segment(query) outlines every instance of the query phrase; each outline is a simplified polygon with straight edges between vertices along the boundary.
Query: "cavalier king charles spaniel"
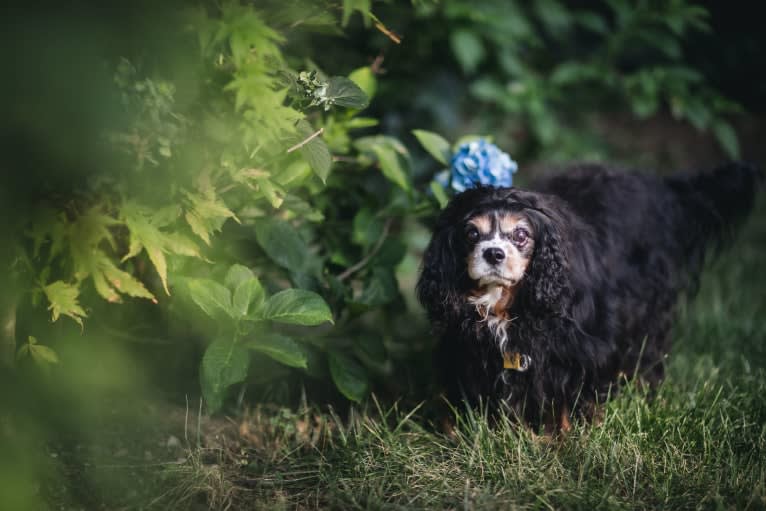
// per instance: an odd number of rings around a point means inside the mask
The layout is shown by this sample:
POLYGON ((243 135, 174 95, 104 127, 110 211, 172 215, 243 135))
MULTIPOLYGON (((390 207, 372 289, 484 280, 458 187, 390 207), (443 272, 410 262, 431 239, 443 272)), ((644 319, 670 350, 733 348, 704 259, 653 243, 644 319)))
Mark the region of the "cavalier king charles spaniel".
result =
POLYGON ((449 401, 463 400, 472 406, 483 403, 495 412, 501 411, 537 429, 569 430, 571 417, 592 419, 597 408, 627 375, 653 387, 662 380, 676 303, 680 294, 693 295, 707 250, 729 244, 735 226, 748 216, 762 173, 748 164, 732 163, 706 173, 661 177, 609 169, 597 165, 579 166, 540 182, 531 189, 476 187, 456 195, 440 215, 425 254, 416 293, 440 339, 435 356, 449 401))

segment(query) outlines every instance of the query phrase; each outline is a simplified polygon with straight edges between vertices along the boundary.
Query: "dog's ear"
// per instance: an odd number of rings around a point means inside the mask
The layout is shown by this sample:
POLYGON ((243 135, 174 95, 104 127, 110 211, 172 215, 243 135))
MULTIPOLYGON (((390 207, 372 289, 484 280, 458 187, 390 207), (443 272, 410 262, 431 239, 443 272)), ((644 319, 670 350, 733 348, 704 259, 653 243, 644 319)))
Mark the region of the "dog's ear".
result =
POLYGON ((446 321, 451 314, 459 305, 458 285, 459 275, 456 230, 455 226, 443 215, 439 220, 431 240, 424 254, 421 273, 416 287, 417 297, 428 313, 430 320, 446 321))
POLYGON ((526 273, 524 287, 526 299, 534 309, 567 316, 572 299, 571 268, 568 245, 566 238, 566 230, 563 219, 558 212, 547 208, 541 209, 529 213, 535 220, 536 237, 534 254, 530 265, 526 273))

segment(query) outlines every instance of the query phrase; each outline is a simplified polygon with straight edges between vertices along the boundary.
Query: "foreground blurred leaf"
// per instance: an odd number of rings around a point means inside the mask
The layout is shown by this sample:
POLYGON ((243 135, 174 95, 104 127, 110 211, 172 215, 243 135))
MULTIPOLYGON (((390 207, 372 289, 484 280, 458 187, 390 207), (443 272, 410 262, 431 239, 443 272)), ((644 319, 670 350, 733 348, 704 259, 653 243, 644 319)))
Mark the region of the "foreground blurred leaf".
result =
POLYGON ((328 355, 329 366, 332 379, 336 386, 342 394, 350 400, 360 402, 367 394, 369 387, 369 382, 367 374, 364 368, 352 358, 339 352, 329 352, 328 355))
POLYGON ((249 352, 242 346, 234 342, 225 340, 217 340, 208 346, 202 359, 201 376, 201 383, 202 391, 210 412, 216 412, 222 407, 225 391, 232 385, 245 380, 250 360, 249 352))
POLYGON ((286 289, 270 297, 265 304, 262 315, 262 319, 285 323, 309 326, 316 325, 326 322, 333 322, 332 314, 329 307, 321 296, 313 292, 301 289, 286 289))
POLYGON ((245 342, 245 346, 250 349, 260 352, 285 365, 298 368, 307 368, 307 355, 301 346, 289 337, 273 332, 262 334, 245 342))

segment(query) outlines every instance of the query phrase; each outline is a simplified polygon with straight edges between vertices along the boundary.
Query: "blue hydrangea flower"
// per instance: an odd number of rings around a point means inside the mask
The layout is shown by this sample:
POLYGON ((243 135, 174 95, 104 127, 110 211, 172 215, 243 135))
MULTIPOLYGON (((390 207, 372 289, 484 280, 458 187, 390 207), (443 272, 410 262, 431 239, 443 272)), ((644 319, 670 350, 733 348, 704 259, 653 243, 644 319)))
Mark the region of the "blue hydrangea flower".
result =
MULTIPOLYGON (((516 172, 518 168, 517 163, 511 159, 507 153, 503 152, 496 146, 483 139, 479 139, 461 145, 453 156, 451 162, 450 177, 450 185, 456 192, 461 192, 478 184, 500 187, 512 187, 512 174, 516 172)), ((447 187, 447 176, 439 174, 436 180, 447 187)))

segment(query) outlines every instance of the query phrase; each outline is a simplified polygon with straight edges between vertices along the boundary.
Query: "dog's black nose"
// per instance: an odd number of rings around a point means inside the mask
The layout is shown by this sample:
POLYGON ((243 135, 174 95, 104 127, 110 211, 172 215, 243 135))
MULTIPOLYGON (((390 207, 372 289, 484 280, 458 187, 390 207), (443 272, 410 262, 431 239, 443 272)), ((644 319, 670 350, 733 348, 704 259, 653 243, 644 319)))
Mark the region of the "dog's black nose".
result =
POLYGON ((496 247, 492 247, 484 250, 483 255, 484 259, 490 264, 495 265, 502 261, 505 257, 505 252, 500 248, 496 247))

